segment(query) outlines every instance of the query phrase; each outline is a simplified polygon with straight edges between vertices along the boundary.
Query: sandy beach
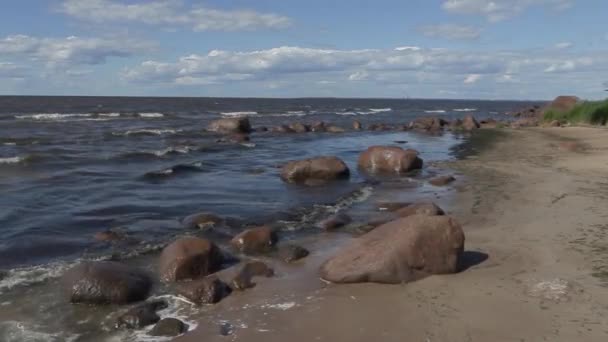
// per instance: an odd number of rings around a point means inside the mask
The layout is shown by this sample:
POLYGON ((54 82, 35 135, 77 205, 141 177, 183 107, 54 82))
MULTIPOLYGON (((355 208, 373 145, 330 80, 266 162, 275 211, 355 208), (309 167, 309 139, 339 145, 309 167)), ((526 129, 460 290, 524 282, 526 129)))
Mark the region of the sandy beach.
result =
POLYGON ((608 295, 606 291, 608 250, 604 209, 608 204, 606 173, 608 169, 608 129, 570 127, 488 131, 496 135, 489 144, 477 147, 477 152, 464 159, 439 166, 454 170, 458 180, 454 187, 455 197, 438 202, 463 225, 466 236, 467 269, 455 275, 434 276, 412 283, 401 285, 360 284, 354 285, 325 284, 318 280, 318 266, 352 236, 340 233, 302 243, 314 253, 302 265, 277 267, 277 278, 259 279, 257 288, 231 296, 202 314, 197 330, 176 340, 181 341, 426 341, 606 341, 608 337, 608 295), (218 319, 227 321, 224 330, 230 335, 222 336, 216 323, 218 319), (299 272, 290 272, 289 267, 299 267, 299 272))

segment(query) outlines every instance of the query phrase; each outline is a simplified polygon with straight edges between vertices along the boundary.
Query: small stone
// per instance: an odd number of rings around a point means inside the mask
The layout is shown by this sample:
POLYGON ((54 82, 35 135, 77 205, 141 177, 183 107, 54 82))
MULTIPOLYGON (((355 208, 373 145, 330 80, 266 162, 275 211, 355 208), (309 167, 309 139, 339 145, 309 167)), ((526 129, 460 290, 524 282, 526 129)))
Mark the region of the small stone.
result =
POLYGON ((430 184, 436 186, 444 186, 456 180, 453 176, 449 175, 447 176, 442 176, 434 178, 429 181, 430 184))
POLYGON ((116 328, 129 329, 139 329, 153 324, 161 320, 156 311, 161 310, 167 307, 167 303, 164 301, 152 301, 137 306, 129 310, 118 318, 116 324, 116 328))
POLYGON ((198 305, 209 304, 214 304, 220 301, 231 292, 229 287, 223 282, 216 277, 211 276, 203 279, 179 283, 176 288, 177 293, 198 305))
POLYGON ((175 318, 164 318, 157 323, 150 332, 150 335, 155 336, 166 336, 171 337, 180 335, 188 331, 188 325, 184 323, 180 320, 175 318))
POLYGON ((287 244, 289 245, 280 246, 278 252, 279 258, 288 263, 291 263, 306 257, 309 255, 309 251, 306 249, 300 246, 292 244, 287 244))
POLYGON ((345 226, 352 222, 352 219, 347 215, 343 213, 338 213, 334 215, 320 222, 319 222, 318 226, 322 229, 328 231, 334 230, 345 226))
POLYGON ((274 276, 274 270, 266 265, 265 263, 257 261, 249 262, 242 266, 240 270, 232 281, 230 286, 235 290, 243 290, 251 288, 255 286, 255 283, 252 282, 253 277, 260 276, 266 277, 270 277, 274 276))

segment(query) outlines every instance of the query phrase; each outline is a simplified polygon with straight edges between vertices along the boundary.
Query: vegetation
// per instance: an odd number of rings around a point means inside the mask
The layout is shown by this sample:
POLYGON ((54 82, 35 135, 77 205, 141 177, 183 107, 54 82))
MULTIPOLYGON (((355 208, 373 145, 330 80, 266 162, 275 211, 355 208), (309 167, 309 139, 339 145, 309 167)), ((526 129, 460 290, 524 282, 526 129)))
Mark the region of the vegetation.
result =
POLYGON ((556 120, 562 123, 584 123, 598 125, 606 125, 608 122, 608 99, 601 101, 586 101, 576 105, 572 110, 563 112, 562 111, 550 110, 544 113, 544 120, 550 122, 556 120))

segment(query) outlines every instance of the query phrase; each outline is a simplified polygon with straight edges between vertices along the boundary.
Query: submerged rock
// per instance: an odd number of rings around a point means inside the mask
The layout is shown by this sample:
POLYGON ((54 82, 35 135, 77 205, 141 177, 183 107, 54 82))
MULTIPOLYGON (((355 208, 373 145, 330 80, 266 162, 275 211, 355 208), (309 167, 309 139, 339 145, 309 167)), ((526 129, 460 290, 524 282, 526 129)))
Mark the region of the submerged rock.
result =
POLYGON ((82 262, 69 270, 62 276, 62 282, 71 302, 76 303, 99 304, 124 304, 143 300, 147 298, 152 287, 151 279, 143 272, 133 267, 128 266, 116 262, 106 261, 96 261, 92 262, 82 262))
POLYGON ((412 149, 405 150, 401 147, 387 146, 372 146, 362 153, 361 154, 358 161, 358 166, 365 171, 374 173, 378 172, 391 173, 403 173, 422 168, 423 163, 422 159, 418 157, 418 152, 412 149))
POLYGON ((304 258, 309 255, 309 251, 305 248, 298 245, 291 244, 287 244, 279 247, 278 251, 278 255, 280 259, 288 263, 291 263, 304 258))
POLYGON ((326 124, 322 121, 318 121, 314 123, 310 126, 312 132, 325 132, 326 130, 326 124))
POLYGON ((326 127, 326 132, 333 133, 343 133, 347 131, 343 128, 336 126, 331 125, 326 127))
POLYGON ((304 184, 311 181, 329 181, 349 178, 350 174, 350 171, 346 164, 339 158, 331 156, 332 157, 320 157, 290 162, 284 165, 282 168, 280 176, 286 182, 304 184))
POLYGON ((234 144, 245 143, 250 141, 250 137, 248 134, 242 133, 235 133, 219 139, 218 138, 217 142, 222 143, 230 143, 234 144))
POLYGON ((444 186, 455 181, 457 179, 451 175, 447 175, 445 176, 441 176, 434 178, 429 181, 430 184, 436 186, 444 186))
POLYGON ((270 130, 270 132, 277 133, 294 133, 296 132, 289 127, 290 126, 284 125, 279 125, 281 126, 272 127, 270 130))
POLYGON ((252 280, 255 277, 270 277, 274 276, 274 270, 266 265, 265 263, 258 261, 254 261, 252 262, 248 262, 244 265, 241 268, 231 282, 232 289, 237 290, 243 290, 251 288, 255 286, 252 280))
POLYGON ((174 318, 164 318, 157 323, 150 332, 149 334, 153 336, 162 336, 171 337, 180 335, 188 331, 188 325, 178 319, 174 318))
POLYGON ((161 300, 162 301, 153 301, 139 305, 130 309, 125 313, 118 317, 116 324, 116 328, 123 329, 139 329, 154 324, 160 320, 159 315, 155 312, 167 308, 168 306, 166 302, 161 300))
POLYGON ((203 279, 184 282, 179 283, 176 287, 177 293, 198 305, 207 304, 214 304, 219 302, 230 293, 230 288, 223 282, 216 277, 211 276, 203 279))
POLYGON ((415 215, 434 216, 440 215, 444 215, 446 213, 438 206, 432 202, 422 202, 418 203, 415 203, 408 206, 400 209, 394 212, 400 217, 406 217, 415 215))
POLYGON ((297 133, 305 133, 310 131, 310 127, 301 123, 297 122, 298 123, 292 123, 289 127, 291 130, 297 133))
POLYGON ((452 218, 445 216, 430 216, 416 215, 387 223, 356 239, 352 243, 322 265, 320 271, 322 279, 336 283, 350 283, 367 282, 388 283, 393 284, 411 282, 435 274, 446 274, 458 272, 464 248, 464 234, 459 224, 452 218))
POLYGON ((110 229, 104 231, 95 233, 94 238, 96 240, 102 242, 114 242, 123 240, 127 237, 125 233, 115 229, 110 229))
POLYGON ((159 264, 159 272, 161 281, 167 282, 188 279, 194 279, 203 277, 220 269, 223 259, 221 252, 215 244, 208 240, 195 237, 184 237, 178 239, 164 248, 161 254, 159 264))
POLYGON ((347 225, 352 222, 351 217, 344 213, 338 213, 318 223, 319 228, 328 231, 334 230, 342 227, 347 225))
POLYGON ((251 133, 251 126, 248 118, 243 117, 241 118, 225 118, 212 121, 209 125, 207 130, 220 133, 251 133))
POLYGON ((212 228, 224 222, 222 218, 214 214, 207 212, 203 212, 194 214, 188 216, 182 220, 182 224, 187 228, 192 229, 198 228, 199 229, 207 229, 212 228))
POLYGON ((244 254, 256 254, 269 252, 276 243, 278 239, 278 237, 275 230, 268 226, 260 226, 262 227, 251 228, 242 232, 233 238, 230 242, 233 248, 244 254))

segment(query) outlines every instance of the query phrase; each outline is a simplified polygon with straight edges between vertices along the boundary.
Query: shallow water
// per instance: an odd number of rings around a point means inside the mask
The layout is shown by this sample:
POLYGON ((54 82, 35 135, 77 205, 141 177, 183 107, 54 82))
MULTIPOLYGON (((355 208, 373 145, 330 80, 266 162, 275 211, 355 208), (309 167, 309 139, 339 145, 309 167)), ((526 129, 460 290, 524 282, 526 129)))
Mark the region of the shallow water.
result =
MULTIPOLYGON (((300 99, 291 100, 241 99, 57 98, 0 97, 0 268, 9 272, 0 282, 0 336, 7 341, 94 340, 103 335, 111 336, 108 316, 116 313, 117 308, 94 308, 69 305, 60 297, 56 278, 74 261, 83 258, 106 258, 115 253, 154 272, 155 255, 140 255, 157 249, 176 235, 186 233, 179 220, 194 212, 207 211, 238 220, 235 230, 245 224, 278 222, 286 237, 297 238, 298 234, 308 234, 315 221, 338 209, 349 209, 354 217, 364 219, 369 213, 371 200, 390 199, 401 200, 404 194, 434 196, 436 190, 406 178, 380 183, 367 179, 356 171, 356 160, 360 152, 371 145, 393 144, 418 150, 426 163, 454 158, 454 148, 467 140, 466 136, 448 134, 433 136, 407 132, 367 132, 286 134, 254 133, 250 144, 224 144, 215 142, 219 136, 203 131, 210 120, 247 114, 254 127, 322 120, 349 129, 356 118, 366 126, 373 123, 404 124, 421 115, 437 115, 450 119, 473 113, 477 118, 504 117, 504 113, 528 105, 518 102, 473 101, 300 99), (278 177, 278 166, 286 161, 320 155, 335 155, 343 159, 353 171, 350 181, 321 188, 303 188, 284 184, 278 177), (93 233, 119 227, 135 242, 115 245, 94 242, 93 233)), ((173 309, 187 312, 193 308, 174 299, 173 309)), ((427 167, 419 179, 435 171, 427 167)), ((166 295, 162 288, 156 290, 158 295, 166 295)), ((143 335, 134 334, 132 338, 141 340, 143 335)))

